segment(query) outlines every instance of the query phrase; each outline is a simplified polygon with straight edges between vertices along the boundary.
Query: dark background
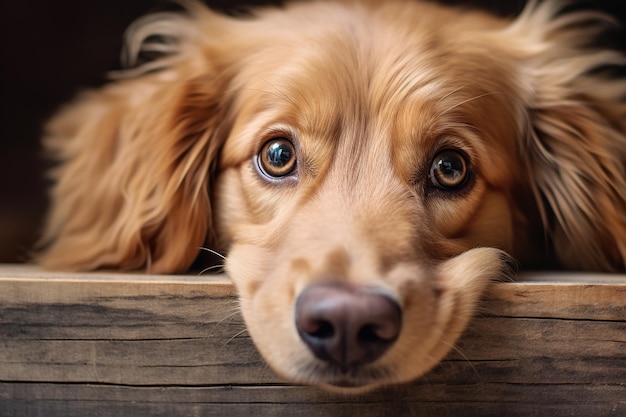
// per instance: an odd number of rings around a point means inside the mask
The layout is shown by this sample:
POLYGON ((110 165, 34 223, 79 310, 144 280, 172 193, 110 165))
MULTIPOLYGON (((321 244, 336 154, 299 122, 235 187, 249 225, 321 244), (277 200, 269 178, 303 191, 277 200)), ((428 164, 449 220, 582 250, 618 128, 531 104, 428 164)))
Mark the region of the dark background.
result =
MULTIPOLYGON (((106 79, 106 72, 119 68, 119 53, 125 28, 136 18, 148 12, 164 8, 164 0, 49 0, 21 1, 1 0, 0 5, 0 262, 17 262, 27 260, 29 250, 37 237, 47 204, 43 171, 45 166, 39 144, 42 123, 64 102, 70 99, 81 89, 101 85, 106 79)), ((471 4, 490 9, 502 14, 515 14, 524 4, 523 0, 500 1, 492 0, 449 0, 444 3, 471 4)), ((607 0, 603 1, 589 1, 584 3, 606 11, 626 23, 626 2, 607 0)), ((233 1, 206 1, 211 7, 234 13, 241 12, 247 5, 273 3, 261 0, 233 1)), ((620 48, 626 50, 626 37, 623 31, 615 34, 613 39, 620 48)))

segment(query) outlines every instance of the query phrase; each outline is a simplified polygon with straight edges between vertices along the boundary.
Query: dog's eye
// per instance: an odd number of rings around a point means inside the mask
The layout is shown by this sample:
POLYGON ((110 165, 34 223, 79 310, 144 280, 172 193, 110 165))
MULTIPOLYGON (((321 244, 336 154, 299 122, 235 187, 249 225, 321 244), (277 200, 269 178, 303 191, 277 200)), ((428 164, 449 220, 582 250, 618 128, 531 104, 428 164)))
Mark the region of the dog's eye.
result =
POLYGON ((433 185, 444 190, 454 190, 463 186, 466 182, 468 175, 468 171, 466 159, 460 152, 452 150, 445 150, 436 155, 432 163, 430 170, 430 180, 433 185))
POLYGON ((266 175, 276 178, 287 176, 293 172, 296 166, 296 154, 295 149, 292 143, 289 139, 281 137, 277 137, 269 140, 263 147, 258 157, 259 162, 259 166, 266 175))

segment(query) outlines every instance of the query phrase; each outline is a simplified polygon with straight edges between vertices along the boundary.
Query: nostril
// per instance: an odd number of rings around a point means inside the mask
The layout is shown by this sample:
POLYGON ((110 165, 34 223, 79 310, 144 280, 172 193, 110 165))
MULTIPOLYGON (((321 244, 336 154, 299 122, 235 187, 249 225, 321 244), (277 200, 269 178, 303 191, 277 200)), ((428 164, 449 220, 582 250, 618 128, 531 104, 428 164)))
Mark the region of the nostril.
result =
POLYGON ((334 337, 335 331, 334 326, 330 322, 323 320, 317 320, 315 321, 311 321, 307 329, 302 329, 300 330, 311 336, 320 339, 326 339, 334 337))
POLYGON ((384 343, 388 341, 393 340, 394 336, 386 336, 382 330, 378 327, 374 325, 364 325, 359 331, 357 335, 358 340, 362 343, 377 343, 381 342, 384 343))
POLYGON ((334 345, 333 340, 336 333, 335 326, 330 322, 326 320, 316 318, 314 315, 310 315, 306 313, 296 314, 296 326, 301 339, 303 340, 311 352, 318 358, 325 361, 333 360, 328 350, 332 350, 331 346, 334 345))

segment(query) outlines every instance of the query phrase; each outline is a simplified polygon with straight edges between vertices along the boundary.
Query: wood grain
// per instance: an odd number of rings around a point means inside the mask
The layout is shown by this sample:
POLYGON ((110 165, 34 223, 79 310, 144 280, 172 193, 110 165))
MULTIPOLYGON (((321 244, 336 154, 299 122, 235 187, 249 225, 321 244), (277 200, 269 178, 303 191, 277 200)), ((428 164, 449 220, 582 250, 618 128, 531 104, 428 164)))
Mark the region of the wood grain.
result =
POLYGON ((443 363, 417 382, 351 398, 330 394, 315 388, 289 385, 274 375, 259 357, 237 311, 235 291, 225 276, 156 276, 129 274, 52 274, 27 266, 0 266, 0 416, 256 416, 617 416, 626 415, 626 276, 534 274, 520 277, 518 282, 494 284, 487 294, 481 308, 455 349, 443 363))

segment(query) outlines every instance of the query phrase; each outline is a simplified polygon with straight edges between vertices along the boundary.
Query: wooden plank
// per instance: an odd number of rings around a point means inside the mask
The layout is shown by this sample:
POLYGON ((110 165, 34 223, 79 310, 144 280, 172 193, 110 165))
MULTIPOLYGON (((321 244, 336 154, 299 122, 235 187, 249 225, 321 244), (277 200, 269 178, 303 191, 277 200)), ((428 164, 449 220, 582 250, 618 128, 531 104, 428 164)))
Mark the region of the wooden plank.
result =
POLYGON ((0 271, 0 416, 135 416, 139 415, 266 416, 435 416, 572 416, 614 416, 626 414, 626 276, 612 276, 526 275, 516 282, 495 284, 487 294, 481 310, 449 357, 438 367, 417 382, 351 398, 329 394, 312 387, 291 386, 274 375, 259 357, 238 313, 235 290, 224 276, 154 276, 134 274, 61 274, 44 272, 29 266, 1 266, 0 271))
POLYGON ((12 403, 11 415, 33 415, 42 409, 51 412, 45 416, 162 416, 166 417, 195 415, 208 416, 253 416, 257 417, 272 416, 334 416, 403 416, 526 416, 619 416, 624 409, 623 403, 614 405, 610 402, 623 393, 623 389, 615 386, 575 387, 569 385, 531 386, 485 384, 480 386, 412 385, 365 396, 353 397, 338 397, 301 387, 115 387, 104 386, 36 385, 10 386, 10 394, 17 400, 12 403), (591 400, 582 403, 579 397, 582 393, 591 400))

